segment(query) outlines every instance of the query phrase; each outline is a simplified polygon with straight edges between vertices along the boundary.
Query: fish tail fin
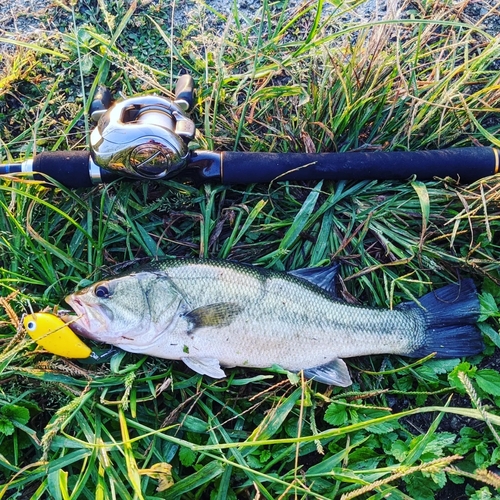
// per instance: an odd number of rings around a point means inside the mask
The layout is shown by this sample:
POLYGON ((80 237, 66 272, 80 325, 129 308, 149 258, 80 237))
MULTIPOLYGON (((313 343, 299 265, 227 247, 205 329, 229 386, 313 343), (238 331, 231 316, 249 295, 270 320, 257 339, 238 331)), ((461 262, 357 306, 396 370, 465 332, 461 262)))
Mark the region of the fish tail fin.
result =
POLYGON ((481 353, 484 347, 481 333, 476 325, 480 312, 480 305, 475 285, 471 279, 466 279, 457 284, 451 284, 427 294, 419 299, 419 304, 411 303, 405 303, 403 307, 417 308, 423 311, 426 327, 424 344, 408 355, 412 357, 423 357, 435 352, 437 358, 450 358, 470 356, 481 353))

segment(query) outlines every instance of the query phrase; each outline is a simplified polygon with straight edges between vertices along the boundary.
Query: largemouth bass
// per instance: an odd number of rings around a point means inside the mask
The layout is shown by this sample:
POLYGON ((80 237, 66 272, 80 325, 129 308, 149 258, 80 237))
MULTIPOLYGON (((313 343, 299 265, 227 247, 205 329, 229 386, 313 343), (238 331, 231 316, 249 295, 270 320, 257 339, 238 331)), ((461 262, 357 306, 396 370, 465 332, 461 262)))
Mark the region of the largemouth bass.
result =
POLYGON ((333 294, 336 266, 304 269, 288 273, 271 271, 251 266, 224 261, 181 259, 168 259, 152 263, 122 276, 99 282, 65 298, 79 317, 74 323, 76 332, 86 337, 117 346, 127 351, 182 361, 196 372, 220 379, 226 375, 221 367, 247 367, 266 368, 276 365, 293 372, 304 371, 305 376, 324 383, 346 387, 353 383, 343 358, 384 353, 421 357, 436 352, 437 357, 460 357, 480 353, 483 347, 481 334, 475 325, 481 310, 473 280, 465 279, 458 285, 448 285, 419 299, 418 303, 409 302, 401 304, 391 311, 350 305, 336 299, 333 294))

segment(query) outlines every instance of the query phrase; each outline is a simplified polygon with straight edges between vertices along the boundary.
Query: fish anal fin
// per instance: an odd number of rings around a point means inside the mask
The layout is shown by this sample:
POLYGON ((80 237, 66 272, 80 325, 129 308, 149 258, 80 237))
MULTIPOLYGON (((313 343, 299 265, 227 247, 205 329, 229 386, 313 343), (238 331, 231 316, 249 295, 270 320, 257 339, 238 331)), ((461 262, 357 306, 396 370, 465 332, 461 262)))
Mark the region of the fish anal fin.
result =
POLYGON ((225 373, 221 368, 219 362, 216 358, 204 357, 197 358, 195 357, 185 357, 180 359, 190 368, 194 371, 198 373, 212 377, 218 379, 223 378, 227 375, 225 373))
POLYGON ((192 325, 190 333, 197 328, 206 327, 221 327, 230 325, 233 319, 241 312, 243 308, 239 304, 228 302, 217 303, 204 306, 194 309, 184 314, 184 316, 192 325))
POLYGON ((345 387, 352 385, 352 381, 346 364, 342 359, 338 358, 330 362, 320 366, 306 369, 303 370, 305 377, 311 379, 327 384, 345 387))

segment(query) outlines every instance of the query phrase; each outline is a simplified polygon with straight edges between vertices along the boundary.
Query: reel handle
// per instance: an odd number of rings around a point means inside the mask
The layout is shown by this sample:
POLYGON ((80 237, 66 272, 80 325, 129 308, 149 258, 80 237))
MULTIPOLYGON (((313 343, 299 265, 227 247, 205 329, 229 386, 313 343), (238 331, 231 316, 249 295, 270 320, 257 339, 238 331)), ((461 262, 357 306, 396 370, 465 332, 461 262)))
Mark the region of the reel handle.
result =
POLYGON ((185 74, 180 76, 177 82, 175 89, 175 103, 185 111, 189 111, 193 107, 194 103, 194 80, 190 74, 185 74))
POLYGON ((92 120, 97 123, 101 116, 111 107, 113 100, 112 95, 109 89, 102 85, 99 85, 93 100, 90 106, 89 113, 92 120))

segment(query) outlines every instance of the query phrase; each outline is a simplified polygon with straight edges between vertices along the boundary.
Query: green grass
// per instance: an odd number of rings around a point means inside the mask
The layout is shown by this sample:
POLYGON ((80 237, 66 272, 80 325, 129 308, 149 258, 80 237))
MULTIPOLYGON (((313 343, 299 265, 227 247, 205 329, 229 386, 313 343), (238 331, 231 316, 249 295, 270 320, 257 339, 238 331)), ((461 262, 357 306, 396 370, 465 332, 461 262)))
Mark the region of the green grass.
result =
MULTIPOLYGON (((125 182, 75 193, 21 180, 1 181, 0 200, 0 498, 151 498, 215 499, 250 498, 364 498, 368 499, 500 498, 500 439, 499 286, 500 183, 495 176, 466 186, 448 179, 425 182, 315 182, 225 187, 209 185, 199 187, 176 180, 145 184, 125 182), (121 353, 104 365, 92 366, 57 358, 38 350, 18 326, 19 317, 31 308, 64 306, 64 296, 134 259, 165 256, 218 257, 284 270, 341 261, 340 293, 346 300, 385 307, 418 297, 430 289, 471 275, 480 290, 484 312, 480 326, 486 341, 484 354, 465 360, 426 360, 414 362, 398 356, 376 356, 347 360, 355 383, 350 389, 332 388, 271 370, 228 369, 228 378, 217 382, 194 373, 179 363, 121 353)), ((499 144, 499 38, 459 18, 460 11, 446 2, 414 3, 405 20, 361 24, 344 16, 355 4, 341 4, 326 17, 317 16, 320 0, 301 10, 265 1, 258 16, 230 21, 201 2, 187 21, 171 32, 171 10, 152 3, 130 8, 123 2, 81 2, 75 11, 62 5, 46 14, 61 30, 47 33, 42 42, 19 42, 0 76, 0 159, 21 158, 35 151, 84 148, 91 126, 85 116, 90 96, 100 82, 129 96, 139 92, 167 94, 183 68, 193 74, 198 88, 193 116, 200 130, 196 140, 201 147, 241 151, 349 151, 359 149, 417 149, 499 144)))

